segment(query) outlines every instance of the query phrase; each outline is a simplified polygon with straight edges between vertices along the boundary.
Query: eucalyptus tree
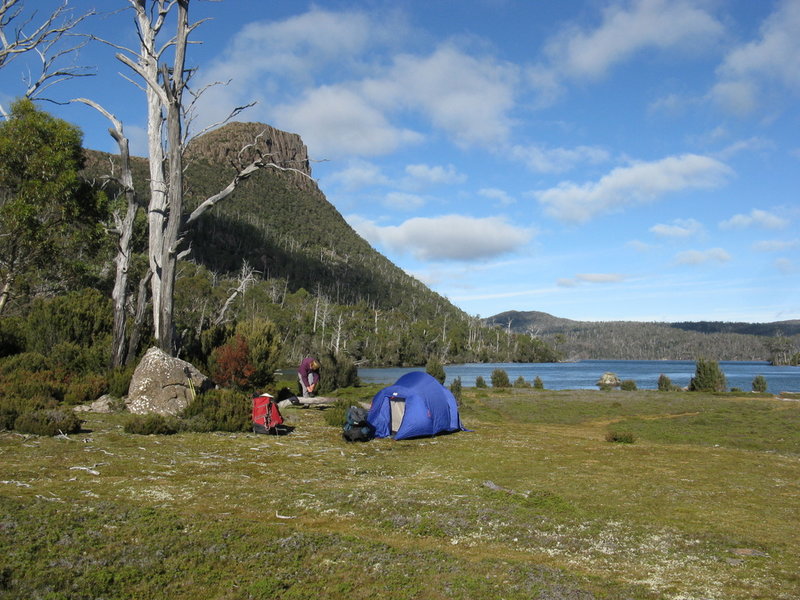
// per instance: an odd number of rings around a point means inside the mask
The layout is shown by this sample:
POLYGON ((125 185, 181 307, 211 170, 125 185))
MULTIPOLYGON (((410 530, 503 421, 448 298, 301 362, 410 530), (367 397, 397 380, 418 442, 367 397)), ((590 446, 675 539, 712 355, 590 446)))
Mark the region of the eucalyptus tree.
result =
POLYGON ((17 282, 23 277, 46 271, 52 274, 54 266, 70 255, 65 250, 82 223, 90 230, 96 225, 102 209, 98 196, 81 182, 79 172, 83 164, 82 135, 78 128, 37 109, 30 100, 22 99, 12 104, 9 119, 0 123, 0 314, 4 310, 17 282))

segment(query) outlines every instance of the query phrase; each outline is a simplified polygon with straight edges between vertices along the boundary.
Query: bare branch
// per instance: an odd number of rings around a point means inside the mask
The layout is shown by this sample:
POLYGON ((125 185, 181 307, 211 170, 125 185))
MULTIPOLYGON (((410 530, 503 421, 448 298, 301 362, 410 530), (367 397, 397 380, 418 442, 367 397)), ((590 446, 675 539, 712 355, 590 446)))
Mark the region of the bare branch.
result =
POLYGON ((91 75, 89 67, 73 65, 55 69, 55 63, 67 55, 71 55, 87 44, 88 39, 62 48, 58 47, 68 36, 85 37, 72 33, 81 22, 96 14, 94 9, 74 17, 66 0, 37 25, 32 25, 36 16, 35 10, 28 19, 14 23, 23 18, 23 7, 19 0, 3 0, 0 4, 0 68, 22 54, 32 52, 37 54, 41 63, 41 71, 37 77, 30 76, 24 79, 26 87, 25 96, 31 98, 35 97, 54 84, 67 79, 91 75), (13 27, 13 33, 7 34, 13 27))
POLYGON ((255 281, 255 275, 256 271, 252 268, 246 260, 244 260, 242 266, 238 279, 238 285, 227 299, 214 322, 214 325, 219 325, 224 321, 225 313, 238 295, 243 295, 246 291, 255 281))

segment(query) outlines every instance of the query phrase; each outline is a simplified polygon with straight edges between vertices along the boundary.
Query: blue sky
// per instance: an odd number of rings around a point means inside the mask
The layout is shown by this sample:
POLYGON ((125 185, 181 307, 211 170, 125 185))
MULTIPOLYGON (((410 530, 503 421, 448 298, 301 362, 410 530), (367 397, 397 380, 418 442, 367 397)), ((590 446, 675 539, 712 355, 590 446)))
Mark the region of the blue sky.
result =
MULTIPOLYGON (((354 228, 385 256, 472 315, 489 316, 507 310, 537 310, 576 320, 694 321, 699 320, 766 322, 800 317, 800 0, 489 0, 270 2, 251 0, 193 1, 191 19, 210 18, 194 32, 188 63, 197 67, 195 87, 218 80, 230 83, 210 88, 200 99, 192 126, 198 130, 225 117, 232 107, 258 102, 236 120, 264 122, 300 134, 308 146, 319 187, 354 228)), ((95 67, 96 76, 52 87, 47 95, 62 100, 78 95, 92 97, 121 118, 139 153, 143 153, 143 93, 121 75, 128 73, 107 45, 89 44, 76 63, 95 67)), ((42 106, 81 127, 88 147, 114 151, 105 120, 87 106, 42 106)), ((87 20, 87 29, 122 46, 136 45, 130 12, 87 20)), ((0 74, 0 100, 4 105, 18 92, 25 60, 7 64, 0 74)), ((125 7, 127 1, 70 0, 77 11, 125 7)), ((26 0, 30 7, 60 2, 26 0)))

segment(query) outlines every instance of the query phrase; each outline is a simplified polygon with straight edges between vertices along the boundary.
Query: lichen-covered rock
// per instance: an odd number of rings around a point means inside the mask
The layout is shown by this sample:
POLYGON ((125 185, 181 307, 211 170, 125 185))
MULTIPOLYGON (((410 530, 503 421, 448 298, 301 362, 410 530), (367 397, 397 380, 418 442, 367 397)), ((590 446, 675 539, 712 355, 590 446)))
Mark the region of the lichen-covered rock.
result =
POLYGON ((157 413, 163 415, 177 415, 191 402, 195 394, 213 387, 210 380, 190 363, 170 356, 158 348, 150 348, 143 357, 133 374, 126 404, 129 411, 135 414, 157 413))
POLYGON ((617 375, 612 372, 606 372, 597 381, 596 385, 603 387, 617 387, 621 385, 621 381, 617 375))
POLYGON ((114 398, 107 394, 105 394, 90 404, 79 405, 74 407, 73 411, 80 412, 107 413, 113 412, 114 398))

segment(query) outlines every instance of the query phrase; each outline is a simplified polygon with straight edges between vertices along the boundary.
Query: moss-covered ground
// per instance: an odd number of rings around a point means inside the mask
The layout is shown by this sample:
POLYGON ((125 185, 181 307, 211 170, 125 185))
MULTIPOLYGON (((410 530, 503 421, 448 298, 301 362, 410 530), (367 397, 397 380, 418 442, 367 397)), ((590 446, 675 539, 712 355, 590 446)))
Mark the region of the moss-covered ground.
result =
MULTIPOLYGON (((466 389, 461 417, 469 431, 426 439, 349 444, 341 439, 341 430, 326 425, 323 410, 286 408, 284 415, 295 431, 279 438, 246 433, 143 436, 124 433, 125 414, 87 415, 82 434, 47 438, 0 432, 0 598, 51 599, 298 599, 302 598, 461 599, 797 599, 800 589, 800 402, 763 396, 726 394, 466 389), (608 431, 625 432, 634 443, 606 442, 608 431)), ((373 389, 346 391, 353 401, 370 399, 373 389)))

